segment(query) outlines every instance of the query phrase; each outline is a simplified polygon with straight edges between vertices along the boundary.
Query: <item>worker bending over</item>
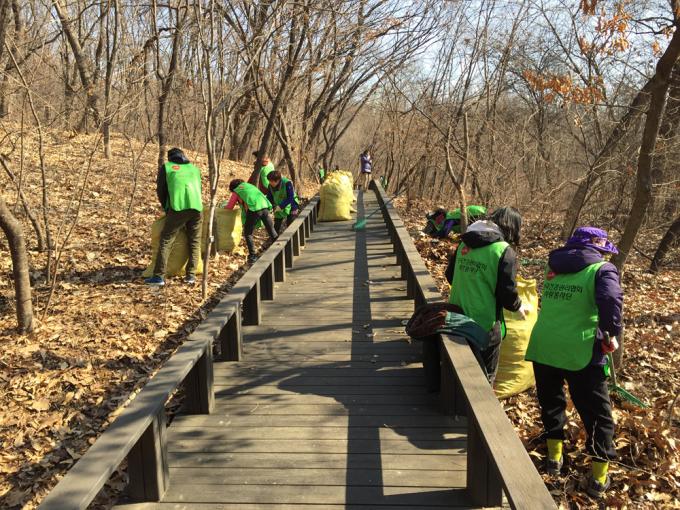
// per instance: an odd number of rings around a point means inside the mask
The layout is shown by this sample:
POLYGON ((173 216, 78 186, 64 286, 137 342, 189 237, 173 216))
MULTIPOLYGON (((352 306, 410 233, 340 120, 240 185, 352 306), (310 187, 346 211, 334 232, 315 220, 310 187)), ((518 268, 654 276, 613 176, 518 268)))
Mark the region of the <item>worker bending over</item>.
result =
POLYGON ((565 380, 574 405, 583 422, 587 437, 586 446, 588 453, 593 456, 592 472, 586 491, 591 497, 602 497, 610 485, 608 474, 609 461, 616 457, 613 441, 615 425, 613 421, 605 370, 607 354, 618 348, 616 337, 621 333, 623 296, 616 267, 604 260, 603 254, 615 254, 619 252, 607 238, 607 232, 593 227, 579 227, 564 246, 550 253, 539 314, 526 353, 526 360, 533 362, 537 393, 548 451, 545 468, 549 474, 559 475, 563 465, 563 444, 567 402, 564 387, 565 380))
POLYGON ((248 261, 252 263, 257 260, 253 236, 254 230, 258 221, 262 221, 272 241, 276 240, 278 236, 274 226, 270 212, 272 205, 265 195, 255 186, 245 182, 241 179, 235 179, 230 182, 229 188, 232 193, 225 209, 232 210, 238 202, 243 209, 244 223, 244 234, 249 254, 248 261))
POLYGON ((282 176, 280 172, 275 170, 268 175, 269 185, 267 193, 267 198, 274 207, 275 229, 280 235, 287 226, 299 214, 299 201, 294 188, 292 181, 282 176))

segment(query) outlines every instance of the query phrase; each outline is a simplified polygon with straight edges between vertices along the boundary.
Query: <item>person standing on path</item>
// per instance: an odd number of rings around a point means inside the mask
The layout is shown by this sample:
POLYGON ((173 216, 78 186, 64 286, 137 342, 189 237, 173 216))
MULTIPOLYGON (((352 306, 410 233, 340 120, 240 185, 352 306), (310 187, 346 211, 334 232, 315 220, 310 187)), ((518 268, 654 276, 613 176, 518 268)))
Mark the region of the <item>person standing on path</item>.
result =
POLYGON ((592 470, 586 490, 589 495, 596 498, 602 497, 611 484, 608 474, 609 461, 617 457, 613 442, 615 428, 606 378, 607 354, 619 348, 616 338, 621 333, 623 298, 618 271, 614 265, 604 260, 603 255, 619 253, 616 247, 610 242, 606 231, 592 227, 578 227, 564 246, 550 253, 537 321, 532 332, 525 359, 533 362, 537 393, 547 446, 546 471, 552 475, 559 475, 563 465, 563 444, 567 402, 564 387, 565 380, 574 405, 585 427, 587 452, 593 457, 592 470))
POLYGON ((279 171, 273 171, 268 175, 269 185, 267 194, 267 198, 274 207, 275 229, 280 235, 292 220, 298 215, 299 209, 299 201, 293 185, 292 181, 282 176, 279 171))
POLYGON ((360 158, 360 180, 358 185, 358 189, 362 189, 362 185, 364 191, 367 191, 371 175, 372 169, 372 161, 370 153, 368 149, 361 153, 360 158))
POLYGON ((228 202, 225 208, 231 210, 238 202, 245 213, 244 230, 244 234, 249 254, 248 262, 252 263, 257 260, 256 252, 254 244, 253 232, 258 221, 262 221, 272 241, 276 240, 278 235, 275 229, 270 212, 272 205, 265 195, 255 186, 245 182, 241 179, 234 179, 229 183, 229 188, 232 193, 228 202))
POLYGON ((166 212, 165 221, 161 234, 153 276, 145 279, 145 284, 160 286, 165 284, 164 278, 168 259, 175 239, 180 229, 186 226, 189 248, 189 257, 186 269, 185 283, 193 285, 196 281, 195 275, 201 254, 202 202, 201 174, 199 169, 191 163, 180 148, 171 148, 167 154, 169 161, 160 166, 157 176, 157 195, 161 206, 166 212))

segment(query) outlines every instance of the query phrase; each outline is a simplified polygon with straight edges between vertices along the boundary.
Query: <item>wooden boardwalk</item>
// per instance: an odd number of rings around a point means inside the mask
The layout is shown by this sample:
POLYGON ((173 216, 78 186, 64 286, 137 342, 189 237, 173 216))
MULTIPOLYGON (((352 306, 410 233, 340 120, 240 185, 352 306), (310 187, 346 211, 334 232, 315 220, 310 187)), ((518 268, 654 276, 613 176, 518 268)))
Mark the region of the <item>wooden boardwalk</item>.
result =
MULTIPOLYGON (((214 363, 215 409, 211 415, 179 415, 167 430, 169 477, 169 488, 159 503, 121 504, 120 509, 354 509, 422 509, 466 507, 466 422, 441 414, 438 400, 425 392, 419 345, 408 343, 403 324, 413 311, 413 300, 406 297, 406 288, 381 214, 370 218, 366 231, 352 232, 352 222, 319 223, 283 283, 276 284, 274 301, 263 302, 262 324, 244 327, 244 361, 214 363)), ((374 193, 358 196, 359 216, 379 206, 374 193)))

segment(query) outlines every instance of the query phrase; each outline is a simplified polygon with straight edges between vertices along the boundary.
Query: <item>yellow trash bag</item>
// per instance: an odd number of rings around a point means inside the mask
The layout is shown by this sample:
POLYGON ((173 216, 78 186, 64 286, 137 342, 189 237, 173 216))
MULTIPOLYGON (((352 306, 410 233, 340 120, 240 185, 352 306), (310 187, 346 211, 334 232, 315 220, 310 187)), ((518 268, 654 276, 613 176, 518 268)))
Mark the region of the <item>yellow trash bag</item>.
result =
MULTIPOLYGON (((213 233, 216 252, 227 252, 231 253, 240 245, 243 226, 241 220, 241 210, 237 207, 232 210, 229 210, 219 207, 215 211, 213 233)), ((203 226, 203 242, 207 247, 207 218, 203 226)))
POLYGON ((535 278, 527 280, 517 276, 517 282, 518 292, 523 304, 529 309, 526 320, 522 320, 521 315, 517 312, 504 311, 507 333, 501 344, 499 364, 494 386, 497 397, 502 399, 522 392, 535 385, 532 363, 524 360, 531 333, 537 319, 538 305, 538 297, 535 278))
POLYGON ((329 176, 321 187, 320 196, 321 202, 319 216, 319 221, 346 221, 352 219, 351 213, 353 208, 351 206, 353 198, 352 180, 343 172, 336 171, 329 176))
MULTIPOLYGON (((167 263, 165 276, 170 277, 185 274, 185 270, 189 255, 188 240, 185 228, 183 227, 179 231, 174 241, 167 263)), ((153 276, 153 272, 158 254, 158 248, 161 234, 165 221, 165 215, 157 220, 152 224, 151 233, 152 259, 149 265, 143 273, 142 276, 146 278, 153 276)), ((203 263, 202 258, 198 261, 197 274, 201 274, 203 270, 203 263)))

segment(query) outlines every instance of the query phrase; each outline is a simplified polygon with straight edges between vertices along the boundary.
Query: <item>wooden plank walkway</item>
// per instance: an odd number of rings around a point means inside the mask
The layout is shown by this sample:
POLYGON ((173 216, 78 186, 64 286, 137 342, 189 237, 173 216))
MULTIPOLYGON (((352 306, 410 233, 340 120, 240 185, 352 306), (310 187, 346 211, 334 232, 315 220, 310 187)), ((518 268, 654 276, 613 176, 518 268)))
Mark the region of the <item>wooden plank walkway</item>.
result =
MULTIPOLYGON (((120 509, 268 509, 423 509, 468 507, 465 494, 466 460, 466 423, 441 414, 438 400, 425 392, 419 346, 409 343, 402 324, 413 312, 413 300, 406 297, 406 283, 399 279, 400 272, 381 214, 370 218, 365 232, 351 231, 352 222, 319 223, 284 283, 276 284, 274 301, 264 301, 261 325, 244 327, 244 361, 214 363, 216 411, 209 415, 178 416, 167 430, 170 487, 160 503, 121 504, 120 509)), ((357 206, 359 215, 378 207, 374 193, 360 194, 357 206)))

